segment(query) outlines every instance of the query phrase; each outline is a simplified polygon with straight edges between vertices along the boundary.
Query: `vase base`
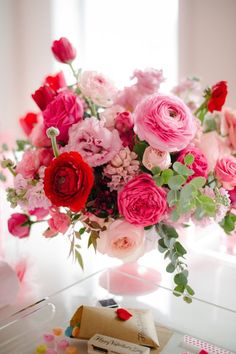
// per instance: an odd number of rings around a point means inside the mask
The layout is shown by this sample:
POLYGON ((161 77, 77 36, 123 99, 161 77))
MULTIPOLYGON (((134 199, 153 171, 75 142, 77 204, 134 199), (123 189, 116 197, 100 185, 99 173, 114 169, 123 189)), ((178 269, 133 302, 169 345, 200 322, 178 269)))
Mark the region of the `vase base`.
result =
POLYGON ((100 285, 111 293, 117 295, 140 295, 150 293, 156 290, 159 286, 161 279, 161 274, 154 269, 143 266, 135 262, 131 263, 126 263, 116 267, 110 268, 104 272, 101 276, 99 280, 100 285))

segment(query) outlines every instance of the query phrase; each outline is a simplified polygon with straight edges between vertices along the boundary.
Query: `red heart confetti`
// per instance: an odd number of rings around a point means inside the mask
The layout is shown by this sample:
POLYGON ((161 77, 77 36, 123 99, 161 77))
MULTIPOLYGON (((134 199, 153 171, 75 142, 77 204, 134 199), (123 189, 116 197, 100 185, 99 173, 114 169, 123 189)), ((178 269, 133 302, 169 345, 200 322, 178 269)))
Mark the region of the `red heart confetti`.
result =
POLYGON ((207 351, 203 350, 202 350, 198 353, 201 354, 209 354, 207 351))
POLYGON ((120 308, 116 310, 117 316, 119 319, 125 321, 132 317, 132 314, 127 311, 126 309, 120 308))

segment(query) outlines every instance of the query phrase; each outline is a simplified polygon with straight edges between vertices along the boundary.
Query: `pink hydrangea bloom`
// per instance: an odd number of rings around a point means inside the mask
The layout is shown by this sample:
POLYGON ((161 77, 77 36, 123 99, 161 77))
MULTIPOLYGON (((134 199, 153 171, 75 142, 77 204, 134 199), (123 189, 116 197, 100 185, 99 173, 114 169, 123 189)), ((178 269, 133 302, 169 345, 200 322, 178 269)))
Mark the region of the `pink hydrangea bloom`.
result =
POLYGON ((148 142, 150 146, 151 146, 162 151, 174 152, 184 149, 194 137, 196 130, 196 126, 191 112, 187 106, 179 98, 172 96, 155 94, 157 95, 150 96, 139 104, 136 108, 134 114, 134 130, 140 139, 148 142))
POLYGON ((86 162, 93 167, 97 166, 102 165, 110 161, 120 150, 122 146, 122 143, 117 130, 110 131, 104 127, 103 123, 94 117, 90 117, 72 126, 69 131, 69 142, 64 150, 69 151, 78 151, 86 162))
POLYGON ((83 116, 83 104, 79 97, 70 91, 63 91, 56 96, 53 101, 48 104, 47 108, 43 111, 44 123, 45 130, 53 126, 59 129, 60 133, 57 138, 57 140, 67 144, 68 138, 68 131, 71 126, 81 120, 83 116))
POLYGON ((100 106, 107 107, 111 106, 113 104, 113 100, 115 96, 117 91, 114 86, 112 82, 103 75, 94 71, 85 71, 80 75, 79 86, 83 94, 83 95, 89 98, 96 104, 100 106))
POLYGON ((123 219, 119 219, 111 223, 105 231, 101 232, 97 241, 97 247, 98 251, 104 254, 121 259, 126 262, 134 261, 140 257, 144 252, 144 228, 140 226, 135 226, 129 223, 123 219))
POLYGON ((40 166, 40 162, 39 158, 37 154, 37 151, 33 150, 28 150, 24 152, 22 159, 17 165, 16 169, 16 173, 17 173, 21 174, 24 178, 29 179, 34 178, 40 166))

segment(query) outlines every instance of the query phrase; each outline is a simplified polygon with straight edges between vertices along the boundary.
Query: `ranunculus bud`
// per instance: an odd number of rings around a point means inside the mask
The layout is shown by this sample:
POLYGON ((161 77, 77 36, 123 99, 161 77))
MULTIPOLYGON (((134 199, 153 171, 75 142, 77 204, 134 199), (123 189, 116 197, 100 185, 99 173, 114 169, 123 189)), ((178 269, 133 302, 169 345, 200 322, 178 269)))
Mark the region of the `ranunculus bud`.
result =
POLYGON ((56 94, 57 93, 48 86, 44 85, 45 86, 42 86, 37 90, 35 92, 32 96, 33 100, 35 101, 38 106, 42 111, 46 109, 47 105, 53 100, 56 94))
POLYGON ((8 229, 10 233, 14 236, 21 238, 28 237, 30 232, 30 224, 29 219, 27 215, 19 213, 13 213, 8 221, 8 229), (25 223, 29 222, 28 224, 25 223))
POLYGON ((76 55, 76 51, 75 49, 67 38, 63 37, 59 39, 54 41, 52 46, 51 49, 56 59, 60 62, 65 63, 69 63, 73 61, 75 59, 76 55))

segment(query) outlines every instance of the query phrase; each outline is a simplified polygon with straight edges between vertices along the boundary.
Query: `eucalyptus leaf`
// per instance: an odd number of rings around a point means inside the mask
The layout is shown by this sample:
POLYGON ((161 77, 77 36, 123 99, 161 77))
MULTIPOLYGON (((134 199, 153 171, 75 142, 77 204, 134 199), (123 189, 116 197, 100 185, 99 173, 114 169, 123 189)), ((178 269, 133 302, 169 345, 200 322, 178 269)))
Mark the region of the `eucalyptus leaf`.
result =
POLYGON ((174 278, 174 282, 178 285, 186 286, 187 282, 187 279, 185 275, 181 272, 179 273, 177 273, 174 278))
POLYGON ((173 273, 175 270, 175 266, 171 263, 169 263, 166 268, 166 271, 169 273, 173 273))
POLYGON ((194 161, 194 156, 190 153, 188 154, 184 157, 184 163, 187 165, 191 165, 194 161))
POLYGON ((173 164, 173 169, 180 175, 186 176, 190 176, 194 174, 194 171, 190 169, 178 161, 173 164))
POLYGON ((173 176, 169 179, 168 184, 169 188, 175 190, 179 190, 182 185, 186 182, 186 178, 182 177, 184 176, 178 175, 174 175, 176 176, 173 176))

